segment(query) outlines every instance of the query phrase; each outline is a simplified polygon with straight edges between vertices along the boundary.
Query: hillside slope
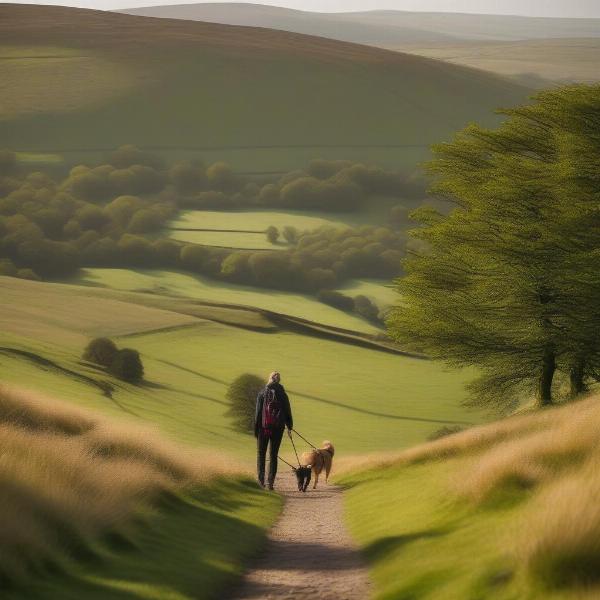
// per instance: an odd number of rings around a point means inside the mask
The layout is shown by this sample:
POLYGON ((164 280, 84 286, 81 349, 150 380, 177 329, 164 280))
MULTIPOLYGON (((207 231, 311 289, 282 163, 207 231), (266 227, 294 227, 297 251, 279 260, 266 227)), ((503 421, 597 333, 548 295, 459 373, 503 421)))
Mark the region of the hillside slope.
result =
POLYGON ((233 3, 203 3, 156 6, 127 9, 118 12, 156 17, 182 19, 256 27, 263 27, 370 45, 437 59, 517 78, 528 86, 547 87, 553 82, 591 82, 600 79, 597 68, 600 49, 600 19, 533 18, 516 16, 424 13, 401 11, 372 11, 353 13, 317 13, 255 4, 233 3))
POLYGON ((344 41, 384 46, 393 39, 396 43, 471 40, 511 40, 586 37, 600 37, 600 19, 551 18, 455 13, 414 12, 397 10, 384 10, 337 13, 312 12, 248 3, 194 3, 150 6, 125 9, 117 12, 155 17, 185 19, 235 25, 269 28, 321 36, 344 41))
POLYGON ((49 6, 1 5, 0 10, 0 36, 5 59, 0 64, 4 109, 0 115, 0 136, 4 146, 29 151, 64 151, 77 152, 108 149, 126 143, 166 150, 234 150, 251 153, 257 149, 269 150, 271 161, 299 166, 298 151, 304 149, 303 160, 331 152, 338 158, 359 158, 370 162, 385 161, 397 165, 402 161, 402 148, 421 148, 421 156, 431 142, 442 140, 469 121, 494 121, 493 108, 514 104, 525 99, 529 90, 494 76, 424 58, 313 37, 277 31, 174 20, 156 19, 97 11, 49 6))
POLYGON ((528 85, 543 88, 551 87, 552 82, 563 83, 583 82, 590 83, 600 81, 600 38, 557 38, 555 39, 537 39, 513 41, 471 41, 455 43, 435 43, 423 45, 408 44, 399 44, 389 49, 447 61, 451 63, 467 66, 517 78, 528 85))
POLYGON ((400 42, 426 42, 458 40, 456 36, 443 34, 414 27, 404 27, 398 24, 370 23, 365 19, 346 20, 343 14, 318 13, 258 4, 244 3, 193 3, 187 4, 160 5, 132 8, 115 11, 135 15, 201 21, 241 26, 260 27, 323 37, 343 41, 376 46, 400 42))
POLYGON ((546 600, 593 600, 600 595, 600 513, 598 509, 600 444, 600 398, 596 395, 561 407, 513 417, 442 438, 390 458, 374 457, 363 462, 364 469, 341 478, 347 489, 347 513, 353 531, 372 565, 377 599, 408 598, 423 600, 462 600, 466 598, 546 600))

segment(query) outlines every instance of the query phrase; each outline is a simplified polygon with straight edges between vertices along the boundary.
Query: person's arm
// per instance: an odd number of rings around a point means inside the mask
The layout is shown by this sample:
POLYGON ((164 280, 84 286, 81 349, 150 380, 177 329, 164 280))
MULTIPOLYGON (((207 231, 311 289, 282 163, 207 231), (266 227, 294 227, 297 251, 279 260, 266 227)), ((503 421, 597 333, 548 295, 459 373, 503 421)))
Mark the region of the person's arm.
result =
POLYGON ((286 425, 289 430, 293 430, 293 420, 290 402, 288 396, 283 387, 282 388, 284 405, 286 414, 286 425))
POLYGON ((255 412, 254 423, 254 434, 257 438, 260 429, 262 417, 262 413, 264 397, 264 392, 262 389, 257 396, 255 412))

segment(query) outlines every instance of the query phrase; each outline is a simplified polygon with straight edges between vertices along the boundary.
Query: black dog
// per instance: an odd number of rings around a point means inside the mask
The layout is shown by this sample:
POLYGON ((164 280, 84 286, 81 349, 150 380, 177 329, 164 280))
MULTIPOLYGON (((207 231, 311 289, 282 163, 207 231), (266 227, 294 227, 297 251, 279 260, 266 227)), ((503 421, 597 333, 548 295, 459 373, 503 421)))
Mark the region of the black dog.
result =
POLYGON ((309 465, 308 467, 300 467, 294 468, 295 474, 297 479, 298 487, 298 491, 305 492, 311 480, 312 469, 309 465))

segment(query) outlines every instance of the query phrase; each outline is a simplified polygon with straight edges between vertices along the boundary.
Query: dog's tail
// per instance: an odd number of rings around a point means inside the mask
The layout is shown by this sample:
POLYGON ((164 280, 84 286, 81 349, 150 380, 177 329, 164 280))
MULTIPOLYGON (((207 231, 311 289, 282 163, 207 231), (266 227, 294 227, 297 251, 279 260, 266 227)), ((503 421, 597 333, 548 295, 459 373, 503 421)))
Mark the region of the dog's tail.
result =
POLYGON ((331 456, 333 456, 335 451, 333 445, 330 441, 326 440, 324 442, 323 440, 322 448, 325 450, 329 451, 331 454, 331 456))

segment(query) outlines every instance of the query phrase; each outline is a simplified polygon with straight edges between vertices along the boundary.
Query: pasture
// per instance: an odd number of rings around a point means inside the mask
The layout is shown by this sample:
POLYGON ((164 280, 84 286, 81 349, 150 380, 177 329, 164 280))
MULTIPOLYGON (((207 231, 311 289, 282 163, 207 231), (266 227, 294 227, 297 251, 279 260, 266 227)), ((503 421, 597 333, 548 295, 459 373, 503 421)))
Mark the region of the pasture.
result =
MULTIPOLYGON (((137 334, 127 324, 124 336, 113 335, 120 347, 133 347, 141 352, 146 371, 146 384, 136 386, 116 380, 103 371, 79 363, 86 337, 98 334, 95 324, 101 314, 110 322, 108 309, 117 293, 109 300, 90 289, 51 284, 54 297, 46 296, 47 312, 35 317, 38 328, 32 331, 29 318, 17 319, 12 334, 3 333, 1 347, 22 350, 51 361, 50 365, 10 352, 0 353, 0 372, 5 382, 26 384, 34 390, 50 390, 66 400, 126 418, 157 424, 170 437, 203 447, 217 447, 249 460, 254 451, 253 439, 233 430, 226 416, 225 394, 228 384, 241 373, 250 372, 264 375, 275 368, 282 371, 292 399, 298 429, 313 441, 334 437, 341 455, 407 447, 424 439, 432 432, 447 424, 458 422, 478 422, 483 415, 467 411, 460 405, 469 372, 449 371, 429 361, 358 347, 354 345, 285 331, 259 332, 187 316, 188 322, 173 326, 171 313, 148 308, 154 330, 143 324, 137 334), (61 338, 57 328, 61 310, 72 301, 71 295, 90 299, 85 319, 81 319, 77 338, 68 332, 61 338), (110 384, 112 390, 110 397, 90 379, 110 384), (155 320, 165 312, 167 317, 162 324, 155 320)), ((124 294, 117 317, 123 321, 140 318, 142 294, 132 303, 124 294)), ((26 282, 30 294, 49 285, 26 282)), ((7 316, 18 313, 18 307, 4 306, 7 316)), ((173 314, 177 317, 178 301, 172 301, 173 314)), ((16 281, 4 277, 5 287, 16 281)))
MULTIPOLYGON (((321 303, 312 296, 297 293, 257 288, 218 281, 201 276, 171 271, 153 270, 97 269, 84 269, 77 283, 105 287, 118 290, 147 292, 158 295, 193 299, 229 305, 249 306, 305 319, 327 325, 367 333, 374 333, 380 330, 372 324, 361 318, 321 303)), ((371 295, 379 295, 379 284, 370 284, 371 295)))

